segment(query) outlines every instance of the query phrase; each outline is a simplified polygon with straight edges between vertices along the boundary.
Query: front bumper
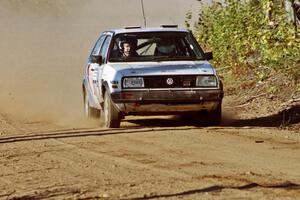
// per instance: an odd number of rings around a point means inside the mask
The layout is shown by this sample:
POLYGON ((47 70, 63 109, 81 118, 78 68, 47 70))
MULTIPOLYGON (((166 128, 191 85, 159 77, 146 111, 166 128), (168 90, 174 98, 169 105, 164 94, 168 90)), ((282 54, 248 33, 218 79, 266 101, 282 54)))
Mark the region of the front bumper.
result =
POLYGON ((136 90, 117 92, 111 94, 111 98, 121 112, 125 114, 142 114, 150 113, 164 114, 168 113, 173 114, 183 112, 195 112, 204 110, 209 111, 216 109, 218 105, 222 102, 223 96, 223 91, 219 89, 195 90, 191 89, 187 90, 187 89, 182 90, 178 89, 171 89, 167 90, 136 90))

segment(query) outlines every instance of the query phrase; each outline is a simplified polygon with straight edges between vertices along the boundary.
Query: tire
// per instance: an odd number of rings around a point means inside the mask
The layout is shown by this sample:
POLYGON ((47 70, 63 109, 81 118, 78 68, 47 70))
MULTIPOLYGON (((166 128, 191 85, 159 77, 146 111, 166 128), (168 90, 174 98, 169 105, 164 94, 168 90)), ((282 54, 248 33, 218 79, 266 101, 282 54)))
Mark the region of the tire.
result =
POLYGON ((208 125, 216 126, 221 125, 222 119, 222 106, 220 102, 218 106, 215 110, 214 110, 208 113, 208 119, 207 117, 208 122, 208 125))
POLYGON ((89 103, 89 98, 86 92, 84 92, 84 114, 86 118, 90 119, 95 118, 99 118, 100 116, 100 111, 98 109, 94 108, 91 107, 89 103))
POLYGON ((121 119, 121 115, 120 113, 113 104, 113 103, 109 95, 106 90, 104 97, 103 110, 102 117, 106 127, 109 128, 118 128, 120 127, 121 119))

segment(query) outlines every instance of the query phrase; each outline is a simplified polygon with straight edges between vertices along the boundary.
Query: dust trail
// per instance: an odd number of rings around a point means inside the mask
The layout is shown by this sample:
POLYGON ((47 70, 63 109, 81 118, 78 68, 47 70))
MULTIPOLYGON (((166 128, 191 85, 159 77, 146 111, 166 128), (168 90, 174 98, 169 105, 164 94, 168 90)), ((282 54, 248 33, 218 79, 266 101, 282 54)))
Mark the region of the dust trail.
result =
MULTIPOLYGON (((128 25, 143 25, 143 20, 139 0, 114 0, 108 1, 100 0, 25 0, 0 0, 0 7, 0 113, 8 113, 20 119, 41 120, 64 124, 74 124, 82 121, 82 107, 81 86, 83 67, 91 47, 100 32, 106 29, 121 27, 128 25)), ((197 8, 198 3, 194 0, 144 0, 149 26, 157 26, 163 23, 176 23, 183 26, 185 13, 192 8, 197 8)))
POLYGON ((33 120, 55 121, 59 122, 63 119, 77 119, 80 115, 80 91, 76 91, 80 86, 80 72, 85 59, 83 55, 84 51, 88 52, 88 44, 82 45, 84 38, 80 37, 84 33, 77 30, 80 23, 82 23, 73 16, 80 15, 81 6, 86 6, 82 1, 74 0, 63 3, 65 1, 36 1, 32 0, 28 1, 1 1, 1 53, 1 82, 0 107, 1 111, 18 116, 18 118, 29 118, 33 120))

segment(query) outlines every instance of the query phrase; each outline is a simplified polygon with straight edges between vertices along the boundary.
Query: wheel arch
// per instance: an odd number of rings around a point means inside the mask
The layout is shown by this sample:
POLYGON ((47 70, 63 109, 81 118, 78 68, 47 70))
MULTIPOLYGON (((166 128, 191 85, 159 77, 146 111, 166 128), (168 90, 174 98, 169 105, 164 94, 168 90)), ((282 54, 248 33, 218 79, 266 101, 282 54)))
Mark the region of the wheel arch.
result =
POLYGON ((105 93, 107 90, 110 95, 110 91, 109 86, 107 81, 105 81, 102 83, 101 90, 101 94, 103 98, 105 93))
POLYGON ((109 95, 110 95, 110 91, 109 86, 107 81, 103 81, 101 85, 101 92, 100 96, 101 94, 101 99, 103 99, 103 102, 100 103, 100 105, 103 109, 104 97, 107 90, 109 95))

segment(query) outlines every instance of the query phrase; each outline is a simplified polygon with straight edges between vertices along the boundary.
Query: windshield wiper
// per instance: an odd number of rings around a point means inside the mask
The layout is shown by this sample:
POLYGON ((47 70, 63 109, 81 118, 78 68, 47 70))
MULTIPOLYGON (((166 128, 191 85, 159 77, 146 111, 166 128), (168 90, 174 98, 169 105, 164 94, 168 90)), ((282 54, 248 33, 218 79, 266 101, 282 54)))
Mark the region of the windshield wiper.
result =
POLYGON ((195 60, 197 59, 192 57, 186 56, 180 56, 168 55, 170 56, 165 56, 153 57, 152 60, 157 61, 179 61, 183 60, 181 61, 191 60, 195 60))
POLYGON ((127 62, 130 61, 128 62, 132 61, 136 61, 139 59, 135 59, 138 57, 122 57, 118 58, 110 58, 109 61, 114 62, 127 62))
POLYGON ((159 56, 151 57, 151 60, 156 61, 165 61, 170 59, 174 57, 173 55, 169 55, 167 56, 159 56))

